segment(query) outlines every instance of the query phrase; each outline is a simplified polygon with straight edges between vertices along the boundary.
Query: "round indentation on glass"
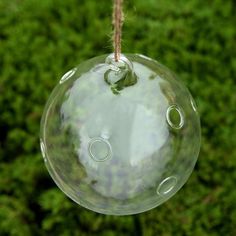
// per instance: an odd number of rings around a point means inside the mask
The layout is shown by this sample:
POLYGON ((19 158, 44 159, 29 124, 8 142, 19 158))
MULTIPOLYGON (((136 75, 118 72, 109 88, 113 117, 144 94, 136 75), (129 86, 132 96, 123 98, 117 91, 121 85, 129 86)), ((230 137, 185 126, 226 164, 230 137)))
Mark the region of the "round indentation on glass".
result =
POLYGON ((163 195, 167 194, 171 192, 175 186, 177 182, 177 178, 175 176, 171 176, 169 177, 168 177, 161 182, 157 188, 157 194, 159 195, 163 195))
POLYGON ((112 154, 112 148, 110 144, 107 140, 106 140, 102 138, 98 137, 90 140, 88 148, 89 153, 93 160, 97 161, 98 162, 102 162, 107 160, 111 158, 112 154))
POLYGON ((176 105, 170 105, 172 106, 168 107, 166 114, 166 118, 168 123, 171 127, 175 129, 179 129, 183 127, 184 123, 184 116, 182 111, 179 106, 175 104, 176 105))
POLYGON ((195 112, 197 112, 196 104, 192 98, 190 98, 190 102, 192 107, 195 112))
POLYGON ((59 83, 61 84, 70 78, 74 75, 77 69, 75 68, 69 71, 65 74, 64 74, 62 78, 61 78, 59 83))
POLYGON ((45 162, 47 161, 46 158, 46 153, 45 146, 41 138, 40 140, 40 146, 43 158, 45 162))
POLYGON ((146 60, 152 61, 154 60, 142 54, 135 54, 142 58, 146 60))

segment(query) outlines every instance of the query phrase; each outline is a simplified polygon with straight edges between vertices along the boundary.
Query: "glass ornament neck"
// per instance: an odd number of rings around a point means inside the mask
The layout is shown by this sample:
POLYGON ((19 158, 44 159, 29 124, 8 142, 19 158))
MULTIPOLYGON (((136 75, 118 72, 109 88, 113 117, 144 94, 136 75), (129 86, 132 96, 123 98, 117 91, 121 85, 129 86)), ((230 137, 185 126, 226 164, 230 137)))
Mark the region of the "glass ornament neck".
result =
POLYGON ((121 54, 120 59, 116 62, 114 54, 110 54, 105 60, 105 64, 109 65, 109 69, 104 73, 104 79, 107 84, 110 85, 112 90, 114 94, 119 94, 119 91, 125 88, 126 87, 131 86, 137 83, 137 77, 134 71, 132 62, 126 58, 123 54, 121 54))

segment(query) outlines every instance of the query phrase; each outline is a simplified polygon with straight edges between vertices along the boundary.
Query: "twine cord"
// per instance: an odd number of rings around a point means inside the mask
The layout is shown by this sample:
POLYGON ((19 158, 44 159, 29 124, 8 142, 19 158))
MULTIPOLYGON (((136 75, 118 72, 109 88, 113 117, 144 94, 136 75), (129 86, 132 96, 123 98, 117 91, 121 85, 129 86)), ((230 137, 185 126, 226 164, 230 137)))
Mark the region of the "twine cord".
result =
POLYGON ((123 10, 122 6, 123 4, 123 0, 114 0, 113 13, 113 25, 114 29, 113 36, 113 41, 114 53, 115 61, 118 62, 120 58, 121 52, 121 43, 122 31, 122 27, 124 19, 123 14, 123 10))

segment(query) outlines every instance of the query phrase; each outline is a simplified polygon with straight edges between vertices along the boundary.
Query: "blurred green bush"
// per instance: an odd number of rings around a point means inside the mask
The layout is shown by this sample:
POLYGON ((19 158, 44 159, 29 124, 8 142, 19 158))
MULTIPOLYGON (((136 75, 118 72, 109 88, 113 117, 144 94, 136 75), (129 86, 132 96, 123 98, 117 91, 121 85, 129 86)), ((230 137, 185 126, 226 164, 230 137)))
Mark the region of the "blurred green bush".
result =
POLYGON ((40 154, 38 136, 40 119, 44 105, 52 89, 66 71, 88 58, 112 51, 111 42, 111 1, 75 0, 10 0, 0 0, 0 235, 34 236, 41 235, 80 235, 98 236, 131 235, 146 236, 193 235, 200 236, 219 235, 236 236, 236 193, 235 189, 236 177, 236 30, 235 0, 214 0, 210 1, 188 0, 173 1, 169 0, 125 0, 126 21, 123 36, 123 52, 141 53, 158 60, 176 72, 190 89, 197 102, 201 116, 202 126, 202 146, 199 160, 194 172, 185 187, 173 198, 158 208, 136 216, 117 217, 100 215, 81 208, 64 196, 52 181, 47 172, 40 154))

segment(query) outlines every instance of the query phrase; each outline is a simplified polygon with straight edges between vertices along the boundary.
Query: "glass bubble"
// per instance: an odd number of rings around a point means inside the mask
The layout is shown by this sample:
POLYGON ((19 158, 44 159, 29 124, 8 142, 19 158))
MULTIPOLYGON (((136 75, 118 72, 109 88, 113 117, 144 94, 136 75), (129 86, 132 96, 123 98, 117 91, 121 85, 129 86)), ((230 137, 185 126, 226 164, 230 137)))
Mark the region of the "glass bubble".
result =
POLYGON ((200 122, 198 113, 193 99, 186 87, 180 82, 170 70, 159 63, 143 55, 128 54, 122 55, 118 63, 114 59, 114 54, 96 57, 85 62, 65 74, 53 91, 46 105, 41 122, 41 147, 45 163, 50 174, 60 189, 68 196, 82 206, 99 213, 115 215, 125 215, 143 212, 153 208, 165 202, 181 188, 190 176, 198 157, 200 146, 200 122))

